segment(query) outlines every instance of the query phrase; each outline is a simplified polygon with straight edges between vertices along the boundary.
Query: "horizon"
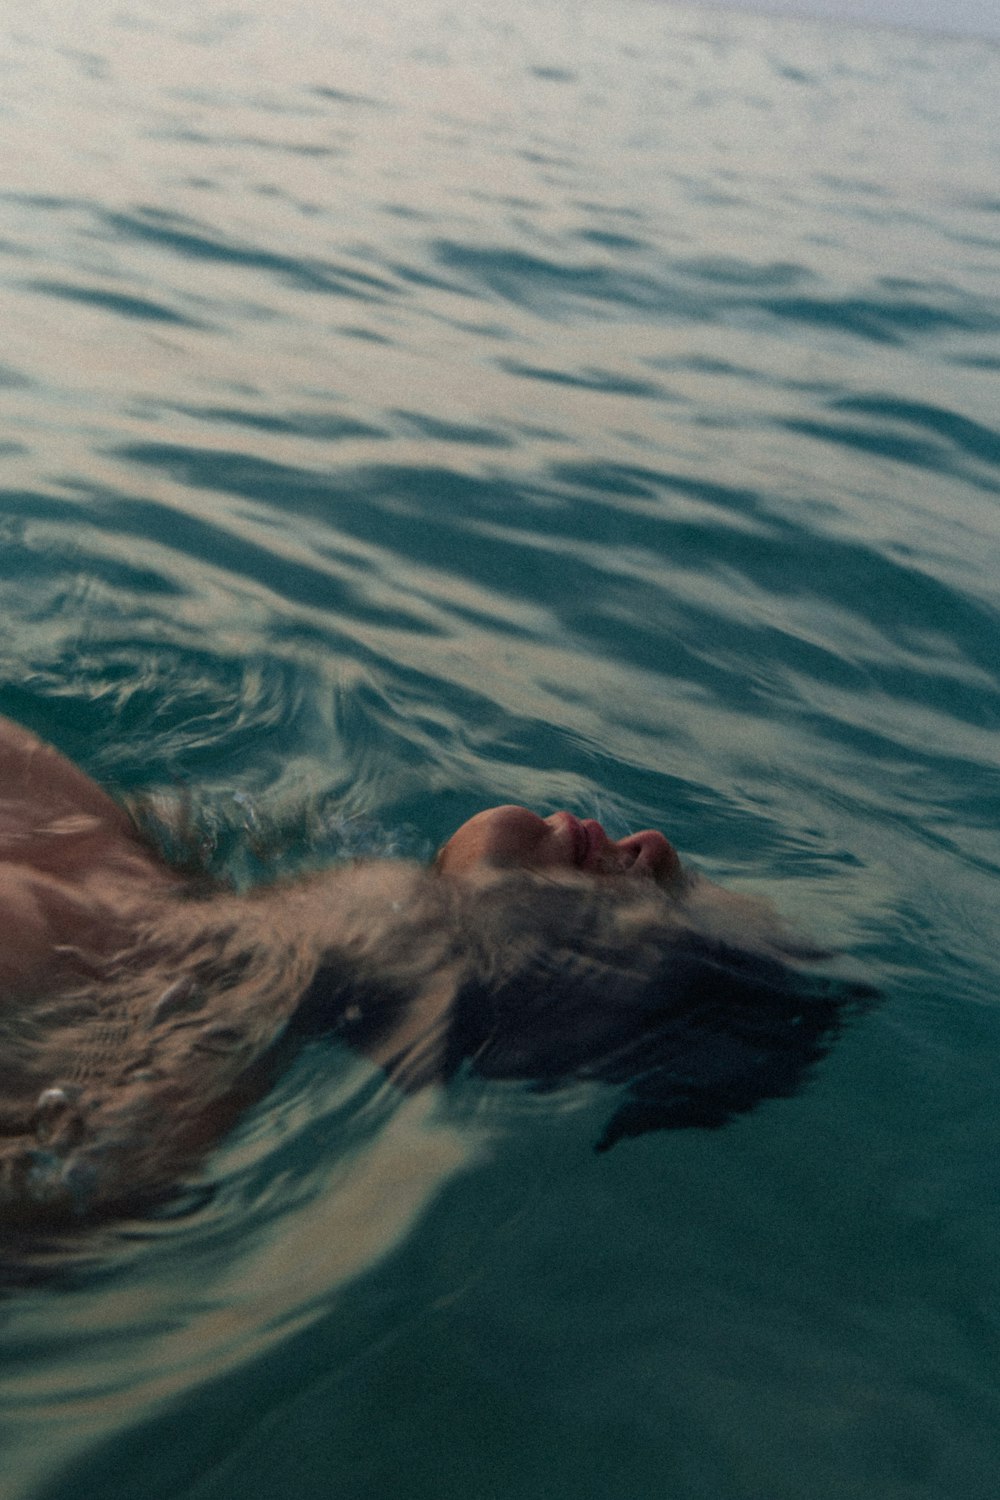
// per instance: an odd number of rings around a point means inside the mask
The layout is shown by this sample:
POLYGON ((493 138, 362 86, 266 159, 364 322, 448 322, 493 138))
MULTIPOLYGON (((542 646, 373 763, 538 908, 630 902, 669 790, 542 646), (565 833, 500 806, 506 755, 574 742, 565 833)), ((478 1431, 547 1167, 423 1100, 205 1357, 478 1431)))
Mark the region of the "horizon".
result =
POLYGON ((922 32, 936 36, 976 39, 994 43, 1000 41, 1000 9, 993 0, 954 0, 943 14, 938 0, 679 0, 698 8, 822 21, 845 22, 851 25, 922 32))

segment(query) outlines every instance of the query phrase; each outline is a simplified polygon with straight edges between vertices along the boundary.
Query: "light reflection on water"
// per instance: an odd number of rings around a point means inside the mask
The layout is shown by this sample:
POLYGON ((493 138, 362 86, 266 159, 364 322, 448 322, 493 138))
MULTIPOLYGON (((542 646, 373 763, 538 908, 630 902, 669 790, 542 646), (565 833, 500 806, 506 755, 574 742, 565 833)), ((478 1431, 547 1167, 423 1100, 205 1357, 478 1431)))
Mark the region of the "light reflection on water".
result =
POLYGON ((771 897, 823 941, 852 950, 888 998, 831 1056, 807 1091, 722 1132, 658 1137, 592 1157, 600 1101, 485 1088, 401 1102, 373 1074, 317 1049, 219 1152, 183 1218, 127 1228, 6 1301, 12 1495, 153 1494, 384 1493, 561 1495, 670 1492, 684 1499, 796 1494, 807 1471, 817 1497, 992 1500, 996 1468, 992 1059, 996 1048, 998 538, 996 48, 649 5, 395 7, 91 4, 86 13, 12 0, 5 12, 0 268, 3 282, 0 709, 47 735, 119 791, 196 798, 217 866, 237 877, 297 870, 363 840, 424 855, 480 805, 511 800, 601 817, 612 832, 658 823, 709 873, 771 897))

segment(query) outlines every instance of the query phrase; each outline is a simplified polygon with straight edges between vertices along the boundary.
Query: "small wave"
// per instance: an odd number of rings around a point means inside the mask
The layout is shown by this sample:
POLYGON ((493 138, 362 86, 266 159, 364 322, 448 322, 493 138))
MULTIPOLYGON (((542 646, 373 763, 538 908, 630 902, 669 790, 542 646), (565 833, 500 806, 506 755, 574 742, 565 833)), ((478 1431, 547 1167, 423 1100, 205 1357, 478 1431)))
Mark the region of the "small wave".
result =
POLYGON ((104 212, 101 216, 108 233, 117 238, 146 241, 181 258, 215 262, 275 274, 301 289, 362 300, 393 294, 396 288, 384 278, 360 269, 282 253, 274 250, 239 242, 202 222, 190 217, 147 206, 129 213, 104 212))
POLYGON ((181 313, 160 301, 115 290, 83 286, 51 279, 37 278, 23 283, 26 290, 100 309, 117 316, 204 330, 209 324, 181 313))

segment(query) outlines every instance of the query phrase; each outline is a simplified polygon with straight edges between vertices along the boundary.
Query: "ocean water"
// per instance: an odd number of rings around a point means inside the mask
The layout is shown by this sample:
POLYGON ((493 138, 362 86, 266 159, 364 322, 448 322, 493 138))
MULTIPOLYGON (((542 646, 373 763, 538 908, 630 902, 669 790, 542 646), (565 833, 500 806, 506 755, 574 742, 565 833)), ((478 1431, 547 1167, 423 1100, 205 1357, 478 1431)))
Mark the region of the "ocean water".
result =
POLYGON ((426 855, 470 812, 503 800, 601 817, 612 832, 657 825, 707 874, 770 899, 882 991, 799 1092, 716 1131, 661 1132, 595 1154, 606 1097, 471 1083, 402 1100, 368 1064, 315 1043, 209 1159, 173 1211, 108 1227, 54 1265, 6 1266, 0 1308, 0 1482, 5 1500, 256 1500, 337 1495, 338 1500, 994 1500, 1000 1468, 1000 1150, 997 914, 1000 865, 1000 192, 997 46, 611 0, 383 4, 7 0, 1 24, 0 709, 49 737, 120 794, 193 804, 208 864, 239 881, 290 873, 350 852, 426 855))

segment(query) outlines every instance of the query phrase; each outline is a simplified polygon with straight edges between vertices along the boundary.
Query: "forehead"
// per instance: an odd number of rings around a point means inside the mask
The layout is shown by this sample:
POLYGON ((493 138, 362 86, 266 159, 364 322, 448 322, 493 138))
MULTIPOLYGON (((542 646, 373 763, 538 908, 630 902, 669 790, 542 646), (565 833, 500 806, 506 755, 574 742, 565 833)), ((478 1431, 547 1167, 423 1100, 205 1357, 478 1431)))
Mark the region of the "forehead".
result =
POLYGON ((519 804, 504 804, 482 810, 471 817, 456 830, 454 837, 469 831, 477 832, 487 830, 495 831, 513 829, 535 830, 544 825, 544 821, 538 814, 519 804))
POLYGON ((546 834, 548 827, 542 818, 528 809, 515 804, 505 804, 479 812, 462 824, 440 849, 437 864, 452 864, 457 860, 473 859, 478 856, 516 854, 529 848, 546 834))

